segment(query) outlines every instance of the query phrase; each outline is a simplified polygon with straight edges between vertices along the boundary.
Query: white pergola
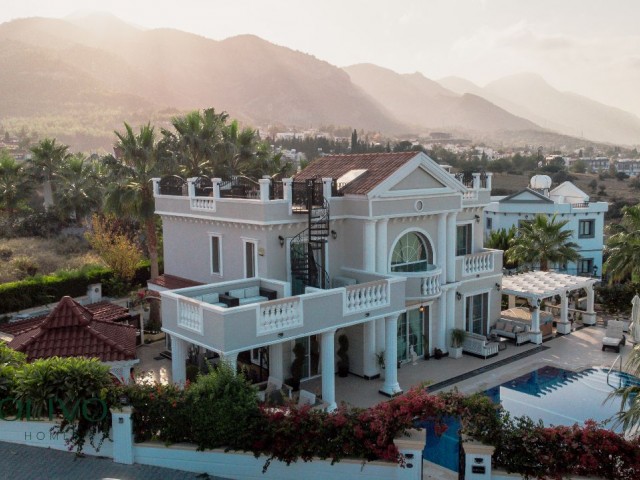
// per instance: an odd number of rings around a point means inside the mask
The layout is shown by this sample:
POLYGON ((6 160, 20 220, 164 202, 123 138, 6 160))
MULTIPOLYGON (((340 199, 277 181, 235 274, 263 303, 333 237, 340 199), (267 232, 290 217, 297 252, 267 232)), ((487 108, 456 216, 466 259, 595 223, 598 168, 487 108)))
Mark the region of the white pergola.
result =
POLYGON ((570 334, 571 328, 568 318, 568 296, 574 291, 584 289, 587 293, 587 304, 586 309, 583 313, 583 324, 592 325, 596 323, 596 318, 594 308, 594 285, 600 281, 596 278, 573 276, 554 272, 534 271, 510 276, 504 276, 502 280, 502 294, 509 295, 509 308, 515 307, 515 297, 526 298, 533 308, 531 319, 531 337, 533 342, 538 344, 542 343, 542 336, 540 329, 539 308, 543 300, 557 295, 561 297, 560 319, 557 323, 557 332, 563 334, 570 334))

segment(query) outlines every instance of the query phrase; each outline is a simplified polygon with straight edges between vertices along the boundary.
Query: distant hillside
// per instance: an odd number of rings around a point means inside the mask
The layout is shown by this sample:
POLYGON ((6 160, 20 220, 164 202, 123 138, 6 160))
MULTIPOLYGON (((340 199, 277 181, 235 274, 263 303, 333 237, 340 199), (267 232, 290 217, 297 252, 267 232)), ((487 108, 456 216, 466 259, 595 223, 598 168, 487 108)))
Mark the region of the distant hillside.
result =
POLYGON ((473 132, 492 132, 502 130, 530 130, 540 128, 530 121, 519 118, 482 98, 471 94, 459 95, 418 73, 402 75, 387 69, 370 64, 358 64, 343 69, 350 75, 352 81, 374 98, 378 99, 397 117, 413 125, 433 129, 461 129, 473 132))
POLYGON ((239 36, 219 42, 188 33, 165 29, 142 31, 112 17, 92 16, 71 21, 37 18, 18 20, 0 25, 0 90, 17 92, 0 104, 7 116, 24 118, 53 116, 75 118, 78 124, 100 126, 92 120, 100 112, 121 114, 120 123, 129 119, 126 113, 145 110, 149 119, 154 111, 170 108, 180 111, 210 107, 228 111, 231 116, 255 124, 277 123, 306 127, 327 124, 348 126, 391 133, 407 129, 352 83, 342 70, 312 56, 274 45, 254 36, 239 36))
POLYGON ((440 80, 439 84, 458 93, 470 92, 479 95, 507 111, 559 133, 596 141, 627 145, 640 144, 640 118, 630 113, 570 92, 562 92, 549 85, 543 78, 536 74, 525 73, 502 78, 490 83, 483 88, 459 77, 448 77, 440 80))

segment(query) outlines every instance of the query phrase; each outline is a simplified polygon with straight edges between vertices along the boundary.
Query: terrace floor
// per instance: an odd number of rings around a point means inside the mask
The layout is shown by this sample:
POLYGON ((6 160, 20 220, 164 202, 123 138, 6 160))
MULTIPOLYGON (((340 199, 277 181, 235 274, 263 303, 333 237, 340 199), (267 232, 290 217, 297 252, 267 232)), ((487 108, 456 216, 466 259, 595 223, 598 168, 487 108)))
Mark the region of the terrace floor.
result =
MULTIPOLYGON (((405 391, 412 386, 427 382, 434 387, 432 391, 445 390, 455 388, 464 393, 471 393, 489 388, 546 365, 551 365, 572 370, 579 370, 589 367, 610 367, 618 355, 613 349, 601 350, 605 329, 597 325, 576 330, 569 335, 556 337, 544 342, 542 346, 528 343, 520 346, 509 343, 507 349, 499 352, 497 356, 485 360, 465 354, 459 359, 445 357, 439 360, 418 360, 417 365, 405 364, 398 371, 398 382, 405 391)), ((354 375, 344 378, 336 377, 336 400, 353 406, 368 407, 388 399, 377 391, 382 387, 383 380, 365 380, 354 375)), ((302 383, 300 387, 318 394, 321 390, 321 379, 317 378, 302 383)), ((623 366, 633 346, 629 343, 627 334, 627 343, 621 350, 623 366)))

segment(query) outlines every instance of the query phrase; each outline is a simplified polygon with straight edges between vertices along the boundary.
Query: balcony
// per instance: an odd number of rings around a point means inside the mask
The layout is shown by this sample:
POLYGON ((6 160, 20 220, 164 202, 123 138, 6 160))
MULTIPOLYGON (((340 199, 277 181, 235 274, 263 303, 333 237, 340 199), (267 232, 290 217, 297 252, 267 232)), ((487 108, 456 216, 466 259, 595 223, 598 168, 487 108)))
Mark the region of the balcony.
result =
POLYGON ((502 264, 503 250, 483 249, 477 253, 461 256, 456 258, 456 278, 461 279, 473 276, 478 277, 491 275, 501 273, 502 269, 502 264))
POLYGON ((422 299, 427 298, 435 298, 441 294, 441 281, 442 269, 435 265, 429 265, 428 270, 423 272, 402 272, 400 275, 406 279, 406 298, 418 298, 422 299))
POLYGON ((484 205, 490 203, 490 198, 492 186, 492 173, 478 173, 466 174, 462 173, 452 174, 457 180, 465 186, 468 190, 463 193, 463 205, 467 206, 476 205, 484 205))
POLYGON ((242 351, 259 346, 293 339, 310 334, 360 323, 404 310, 405 301, 404 288, 404 279, 343 268, 341 273, 356 280, 357 284, 326 290, 308 288, 305 294, 290 297, 290 285, 286 282, 259 278, 247 279, 162 292, 163 331, 218 352, 242 351), (277 298, 273 300, 259 301, 237 306, 229 306, 216 300, 229 301, 230 294, 241 289, 257 289, 276 291, 277 298), (216 303, 207 303, 206 298, 213 298, 216 303))

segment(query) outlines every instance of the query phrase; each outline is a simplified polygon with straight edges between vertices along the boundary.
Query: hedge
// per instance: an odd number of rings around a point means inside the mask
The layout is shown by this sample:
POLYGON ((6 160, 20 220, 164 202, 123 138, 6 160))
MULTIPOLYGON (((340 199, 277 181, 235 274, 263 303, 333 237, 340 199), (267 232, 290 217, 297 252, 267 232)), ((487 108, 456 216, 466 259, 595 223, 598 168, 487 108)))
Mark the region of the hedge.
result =
MULTIPOLYGON (((59 301, 63 296, 77 297, 86 295, 88 285, 96 283, 103 283, 103 295, 112 296, 115 285, 113 272, 108 267, 94 266, 86 266, 77 270, 61 271, 51 275, 40 275, 19 281, 0 284, 0 314, 14 312, 59 301)), ((134 285, 144 285, 150 277, 150 267, 148 261, 142 261, 138 267, 132 283, 134 285)))

